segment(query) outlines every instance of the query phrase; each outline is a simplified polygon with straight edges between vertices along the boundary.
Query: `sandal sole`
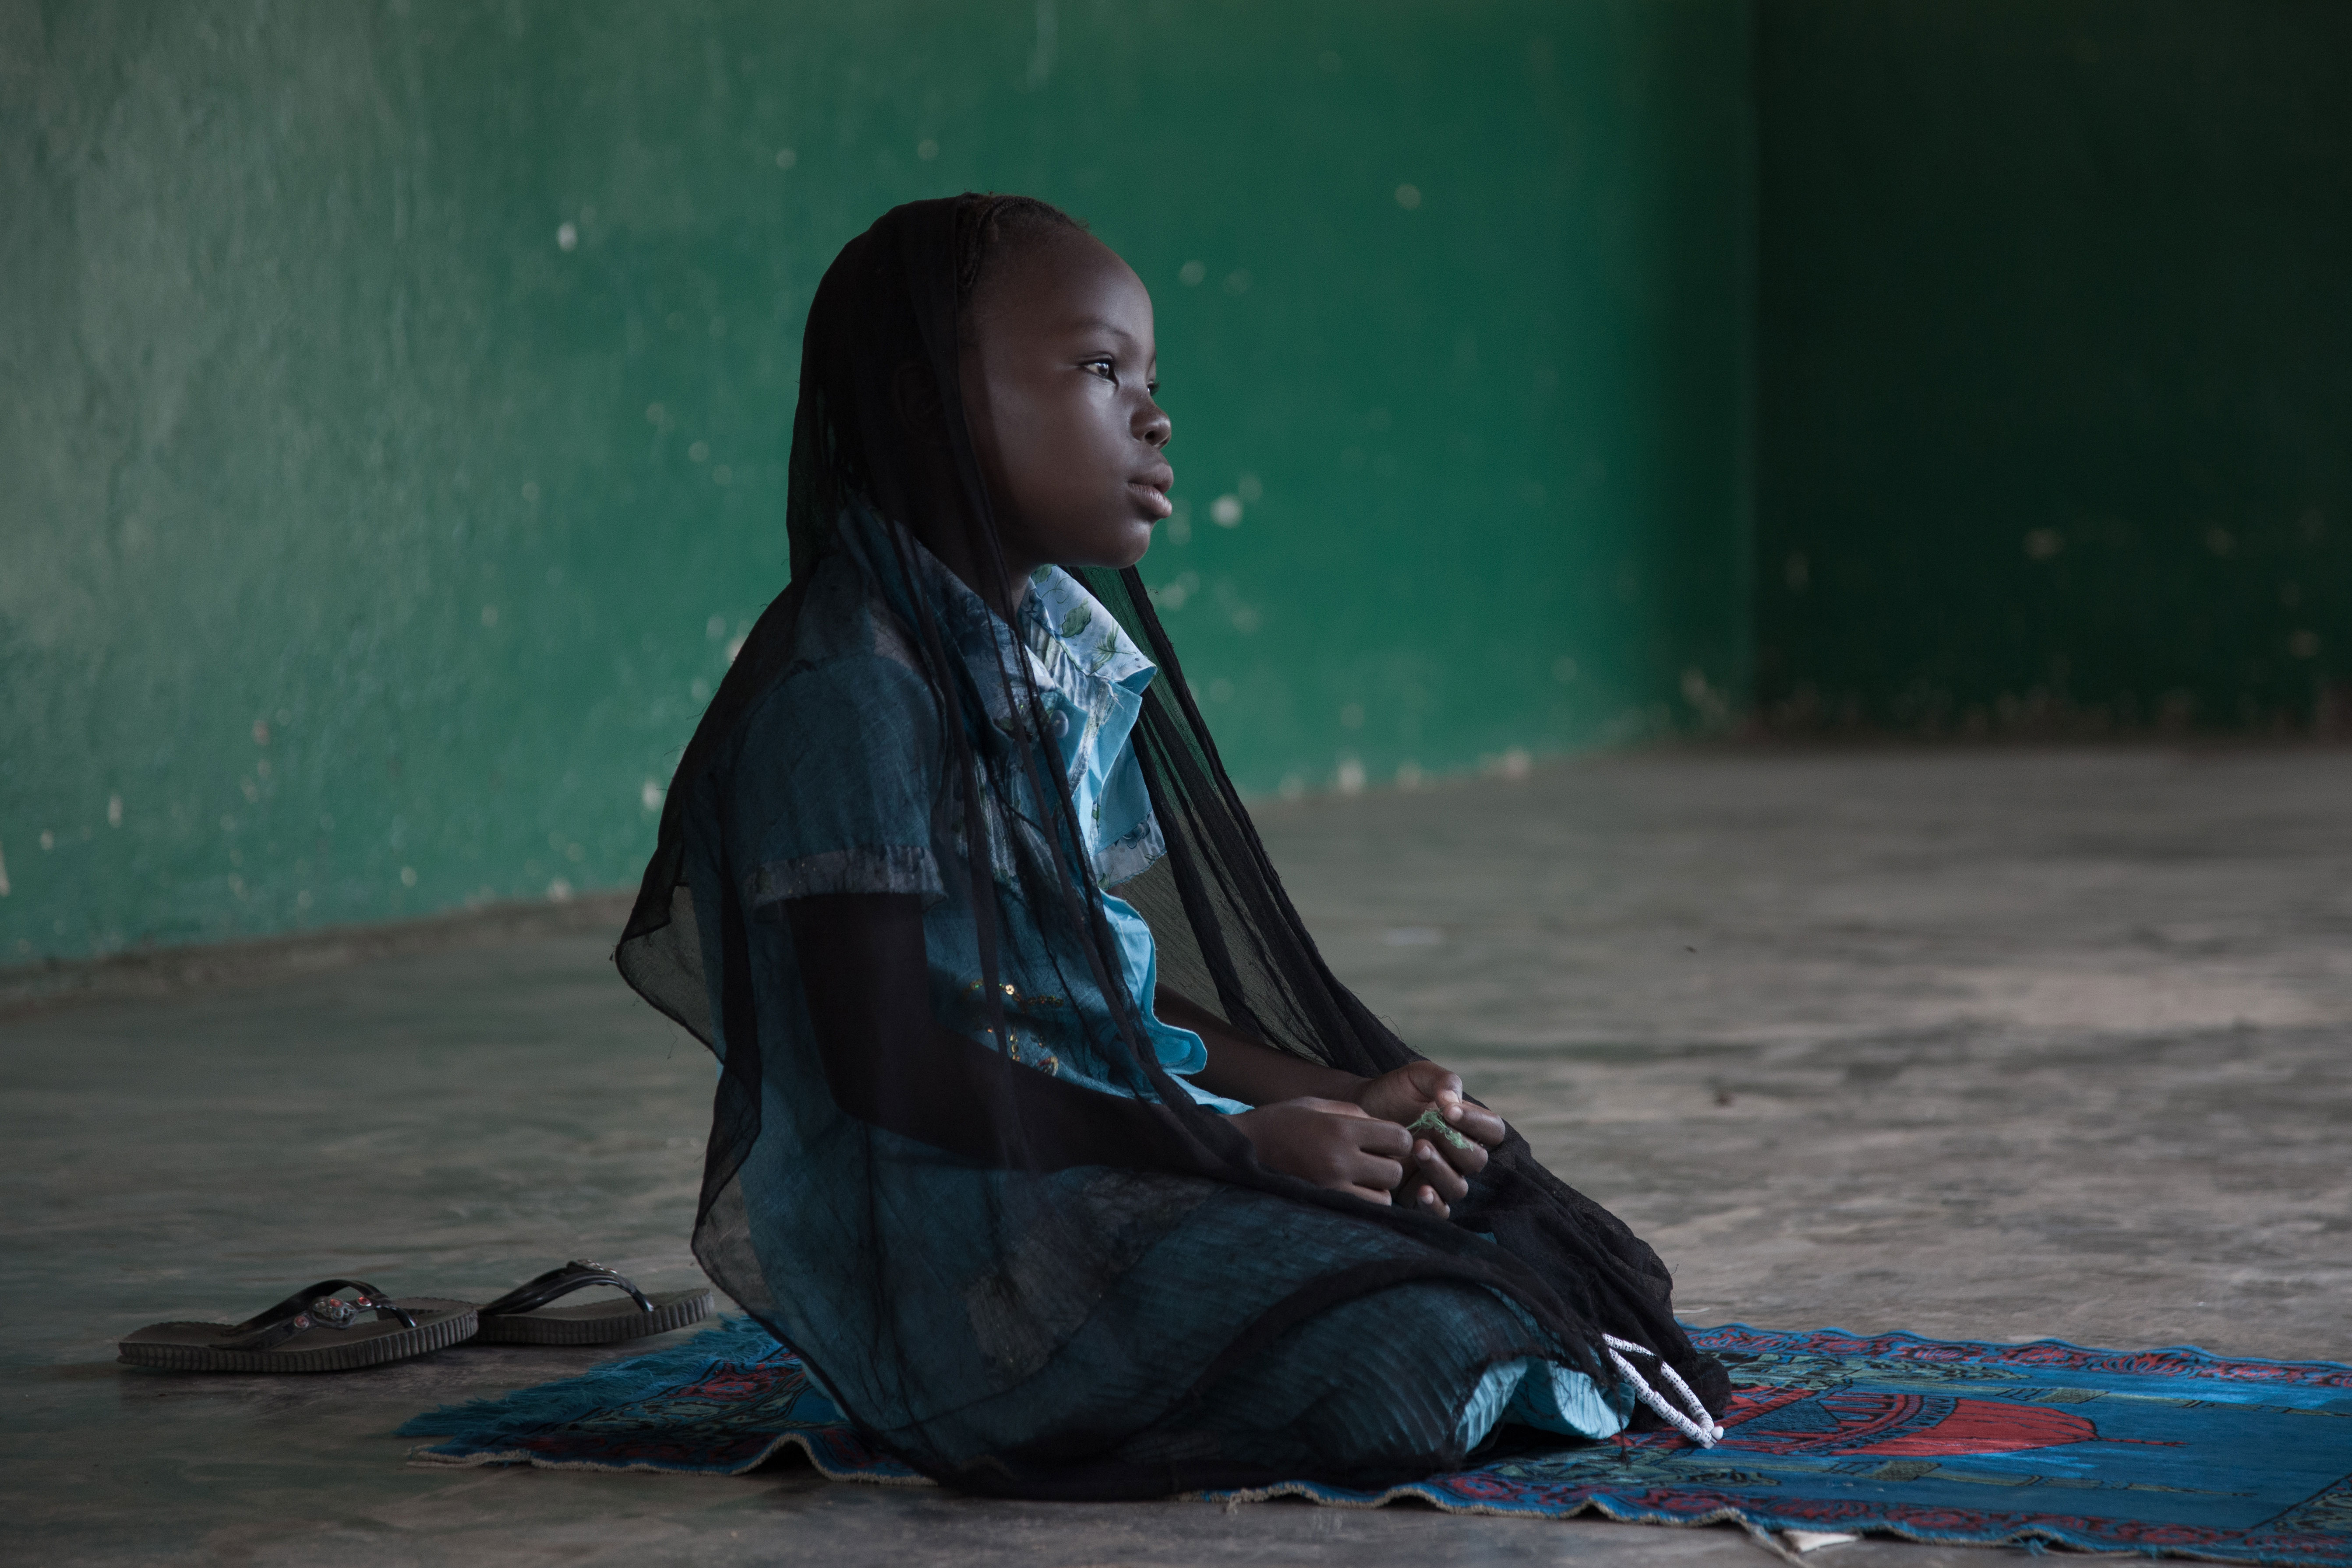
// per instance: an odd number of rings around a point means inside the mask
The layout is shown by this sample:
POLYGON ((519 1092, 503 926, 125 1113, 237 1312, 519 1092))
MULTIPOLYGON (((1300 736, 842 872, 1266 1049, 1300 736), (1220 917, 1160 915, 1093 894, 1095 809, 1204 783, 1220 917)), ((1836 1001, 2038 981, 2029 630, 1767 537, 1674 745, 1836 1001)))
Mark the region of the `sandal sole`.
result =
POLYGON ((648 1293, 656 1310, 648 1315, 625 1300, 573 1308, 547 1308, 531 1313, 483 1316, 475 1343, 555 1345, 589 1345, 618 1342, 671 1331, 701 1320, 712 1310, 715 1294, 707 1288, 696 1290, 648 1293))
POLYGON ((181 1321, 151 1325, 119 1342, 119 1360, 125 1364, 168 1371, 306 1373, 348 1371, 410 1359, 473 1339, 479 1327, 474 1305, 435 1299, 403 1299, 396 1303, 420 1318, 414 1329, 387 1324, 388 1332, 367 1332, 368 1324, 352 1331, 311 1330, 303 1334, 339 1334, 337 1342, 258 1352, 222 1350, 203 1342, 204 1336, 219 1337, 231 1331, 226 1324, 181 1321))

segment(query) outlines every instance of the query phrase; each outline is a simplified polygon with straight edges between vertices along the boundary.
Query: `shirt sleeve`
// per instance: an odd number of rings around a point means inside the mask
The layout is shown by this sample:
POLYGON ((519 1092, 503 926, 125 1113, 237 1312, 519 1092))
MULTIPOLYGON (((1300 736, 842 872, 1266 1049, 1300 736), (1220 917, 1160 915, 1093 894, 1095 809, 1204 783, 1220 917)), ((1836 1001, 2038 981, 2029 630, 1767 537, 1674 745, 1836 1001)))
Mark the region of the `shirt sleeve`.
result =
POLYGON ((837 658, 793 672, 761 702, 749 720, 730 789, 728 827, 745 903, 755 913, 781 919, 781 905, 793 899, 837 894, 915 894, 928 906, 944 896, 932 833, 938 747, 938 714, 929 688, 916 672, 886 655, 873 654, 837 658))

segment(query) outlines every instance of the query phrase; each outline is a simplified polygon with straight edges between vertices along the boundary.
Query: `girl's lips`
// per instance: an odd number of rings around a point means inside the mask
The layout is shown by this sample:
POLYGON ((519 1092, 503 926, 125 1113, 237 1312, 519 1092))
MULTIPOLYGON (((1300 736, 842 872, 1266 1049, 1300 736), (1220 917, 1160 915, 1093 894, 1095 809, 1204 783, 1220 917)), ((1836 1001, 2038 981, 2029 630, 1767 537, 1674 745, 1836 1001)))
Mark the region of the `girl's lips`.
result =
POLYGON ((1141 500, 1147 511, 1156 520, 1164 520, 1172 514, 1172 504, 1163 489, 1142 481, 1129 481, 1128 488, 1131 493, 1141 500))

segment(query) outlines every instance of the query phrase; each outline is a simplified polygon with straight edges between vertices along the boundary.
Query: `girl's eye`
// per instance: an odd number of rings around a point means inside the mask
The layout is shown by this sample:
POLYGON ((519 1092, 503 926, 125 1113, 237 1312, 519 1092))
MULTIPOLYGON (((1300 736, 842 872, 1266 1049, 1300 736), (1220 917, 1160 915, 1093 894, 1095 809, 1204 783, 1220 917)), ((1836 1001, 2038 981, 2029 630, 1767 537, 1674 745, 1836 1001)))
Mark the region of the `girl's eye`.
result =
POLYGON ((1118 384, 1114 360, 1105 357, 1087 362, 1085 367, 1097 374, 1114 385, 1118 384))

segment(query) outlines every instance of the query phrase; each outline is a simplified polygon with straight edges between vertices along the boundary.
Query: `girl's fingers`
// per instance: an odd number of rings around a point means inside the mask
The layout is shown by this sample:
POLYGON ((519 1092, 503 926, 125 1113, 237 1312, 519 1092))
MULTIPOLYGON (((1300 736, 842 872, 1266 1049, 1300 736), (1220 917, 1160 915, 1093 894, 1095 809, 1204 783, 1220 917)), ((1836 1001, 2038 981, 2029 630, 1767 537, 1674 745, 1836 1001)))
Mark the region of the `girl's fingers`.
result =
POLYGON ((1416 1188, 1411 1202, 1413 1206, 1442 1218, 1450 1218, 1450 1207, 1427 1184, 1416 1188))
POLYGON ((1477 1174, 1489 1161, 1487 1148, 1475 1143, 1467 1148, 1457 1148, 1449 1144, 1437 1152, 1448 1170, 1460 1173, 1463 1177, 1477 1174))
POLYGON ((1458 1113, 1447 1112, 1447 1121, 1460 1132, 1488 1147, 1498 1146, 1507 1132, 1507 1125, 1501 1117, 1486 1108, 1463 1100, 1458 1102, 1458 1113))
MULTIPOLYGON (((1457 1200, 1466 1194, 1469 1187, 1466 1179, 1432 1143, 1425 1141, 1415 1143, 1414 1153, 1417 1164, 1416 1175, 1446 1200, 1457 1200)), ((1466 1152, 1454 1152, 1457 1157, 1466 1152)))

